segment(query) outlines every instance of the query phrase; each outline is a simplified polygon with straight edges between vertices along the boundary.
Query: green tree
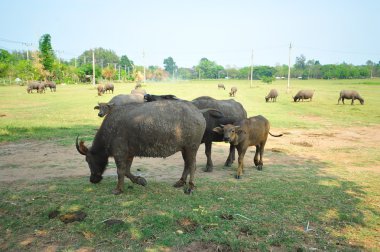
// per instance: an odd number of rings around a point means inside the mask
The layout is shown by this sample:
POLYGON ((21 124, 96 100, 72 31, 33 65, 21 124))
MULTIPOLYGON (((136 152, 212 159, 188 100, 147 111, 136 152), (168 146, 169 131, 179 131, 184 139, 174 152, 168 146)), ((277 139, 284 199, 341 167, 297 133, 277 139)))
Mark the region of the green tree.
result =
POLYGON ((120 59, 120 66, 124 68, 125 67, 130 69, 130 72, 134 66, 133 60, 132 62, 126 55, 122 55, 120 59))
POLYGON ((53 69, 54 60, 55 58, 53 50, 51 44, 51 37, 49 34, 45 34, 40 38, 39 43, 39 49, 40 53, 39 56, 41 60, 41 62, 43 66, 45 71, 51 72, 53 69))
POLYGON ((87 50, 80 55, 77 60, 77 64, 80 65, 86 64, 88 63, 92 63, 92 56, 93 56, 92 52, 94 51, 95 61, 96 65, 97 65, 102 68, 107 67, 110 65, 119 64, 120 60, 116 53, 115 52, 111 50, 107 50, 103 48, 97 48, 93 49, 87 50))
POLYGON ((200 73, 201 78, 206 79, 214 79, 218 78, 218 74, 219 72, 224 70, 224 68, 222 66, 218 65, 213 61, 211 61, 206 58, 202 58, 199 63, 195 68, 198 73, 200 73))
POLYGON ((165 58, 163 62, 165 71, 166 71, 173 77, 174 72, 177 71, 178 68, 172 57, 165 58))

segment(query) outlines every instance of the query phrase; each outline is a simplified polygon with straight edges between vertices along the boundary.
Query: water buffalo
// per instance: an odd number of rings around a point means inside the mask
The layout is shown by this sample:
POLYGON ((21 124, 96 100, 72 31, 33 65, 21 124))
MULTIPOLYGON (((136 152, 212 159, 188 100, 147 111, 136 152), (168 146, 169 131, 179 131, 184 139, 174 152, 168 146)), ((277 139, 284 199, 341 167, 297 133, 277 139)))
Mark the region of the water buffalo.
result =
POLYGON ((225 87, 224 84, 218 84, 218 89, 221 88, 223 88, 225 91, 225 87))
POLYGON ((107 93, 107 91, 110 91, 111 93, 111 90, 113 94, 114 90, 114 85, 112 83, 109 83, 105 84, 105 85, 103 89, 103 93, 107 93))
POLYGON ((340 101, 341 100, 344 105, 344 99, 350 99, 352 100, 351 105, 353 105, 355 99, 359 100, 361 105, 365 104, 364 103, 364 99, 360 96, 358 92, 354 90, 343 90, 340 92, 340 96, 338 100, 338 105, 340 101))
MULTIPOLYGON (((226 100, 217 100, 213 98, 206 96, 195 98, 192 102, 196 107, 200 109, 211 108, 215 109, 219 111, 223 114, 224 118, 218 117, 211 113, 209 116, 206 116, 206 129, 203 136, 202 141, 205 145, 205 154, 207 158, 207 162, 205 171, 212 172, 213 168, 213 163, 211 157, 212 142, 222 142, 224 137, 218 134, 213 131, 213 128, 220 125, 222 123, 226 124, 235 122, 247 118, 247 113, 241 104, 232 99, 226 100)), ((234 145, 230 145, 230 151, 226 161, 225 162, 225 166, 231 166, 235 158, 235 149, 234 145)))
POLYGON ((304 99, 310 99, 311 102, 314 94, 314 90, 301 90, 293 97, 294 101, 295 102, 296 102, 300 100, 304 101, 304 99))
POLYGON ((240 179, 243 172, 243 166, 244 156, 249 146, 256 146, 256 150, 254 158, 254 163, 258 170, 262 170, 263 163, 262 159, 266 142, 267 141, 268 133, 272 136, 277 137, 283 136, 282 134, 278 135, 273 135, 269 132, 270 126, 269 121, 263 116, 259 115, 242 120, 234 124, 223 125, 219 127, 215 127, 213 130, 219 134, 223 136, 224 141, 236 146, 239 155, 238 160, 238 165, 236 177, 238 179, 240 179), (260 159, 257 158, 260 153, 260 159))
POLYGON ((159 95, 145 94, 144 96, 144 100, 147 102, 157 101, 162 100, 181 100, 179 99, 174 95, 159 95))
POLYGON ((230 97, 234 97, 237 91, 237 88, 236 87, 232 87, 230 93, 229 92, 230 97))
POLYGON ((103 91, 104 89, 103 85, 99 84, 98 83, 97 88, 98 96, 100 96, 105 92, 103 91))
POLYGON ((277 97, 278 95, 278 91, 275 89, 271 89, 267 96, 265 97, 265 101, 267 102, 271 100, 273 101, 271 102, 276 102, 277 97))
POLYGON ((145 186, 147 182, 143 177, 135 176, 129 171, 134 157, 168 157, 181 150, 184 161, 184 169, 181 178, 173 185, 180 188, 186 184, 187 177, 190 173, 189 187, 185 192, 190 193, 194 188, 194 177, 196 166, 196 156, 206 125, 205 119, 202 114, 194 105, 189 102, 179 101, 165 101, 149 102, 140 104, 132 103, 125 106, 119 106, 114 108, 105 118, 96 134, 91 147, 87 148, 82 140, 78 144, 78 136, 76 140, 76 147, 79 153, 86 156, 86 160, 91 171, 90 182, 97 183, 102 180, 102 176, 107 166, 109 157, 114 157, 117 168, 118 182, 113 194, 118 194, 122 193, 124 189, 124 177, 127 176, 132 182, 145 186))
POLYGON ((144 96, 141 94, 131 94, 127 95, 122 94, 115 96, 108 102, 106 103, 97 103, 99 104, 93 108, 99 110, 98 117, 103 117, 109 113, 114 106, 118 106, 127 104, 132 103, 143 103, 144 101, 144 96))
POLYGON ((34 82, 29 83, 27 89, 27 93, 33 93, 34 88, 36 91, 37 89, 37 93, 41 93, 45 92, 45 85, 43 83, 36 81, 34 82))
POLYGON ((53 91, 56 92, 56 83, 52 81, 47 81, 44 83, 44 87, 46 88, 50 88, 50 91, 53 92, 53 91))

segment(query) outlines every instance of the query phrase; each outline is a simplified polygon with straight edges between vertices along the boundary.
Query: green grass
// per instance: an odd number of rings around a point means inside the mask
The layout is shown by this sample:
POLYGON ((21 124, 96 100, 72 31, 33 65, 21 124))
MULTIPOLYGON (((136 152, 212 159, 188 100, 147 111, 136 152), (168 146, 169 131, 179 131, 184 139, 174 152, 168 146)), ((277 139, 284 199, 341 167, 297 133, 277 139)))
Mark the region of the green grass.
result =
MULTIPOLYGON (((98 185, 89 184, 87 177, 45 180, 32 182, 0 183, 0 251, 41 251, 51 245, 59 251, 73 251, 80 248, 89 247, 101 251, 159 251, 167 249, 180 250, 199 240, 206 247, 215 244, 228 250, 238 251, 269 250, 309 251, 315 248, 324 251, 360 251, 380 249, 380 240, 378 233, 380 222, 380 173, 368 172, 349 172, 340 161, 326 162, 316 159, 305 159, 302 152, 296 154, 290 153, 275 153, 267 152, 266 157, 277 155, 290 162, 270 166, 259 172, 247 166, 243 180, 236 180, 228 175, 220 181, 210 179, 207 175, 196 178, 196 192, 190 196, 185 195, 181 189, 175 189, 167 182, 149 182, 147 187, 133 185, 128 181, 125 186, 126 192, 116 197, 110 193, 116 184, 116 177, 107 177, 98 185), (84 221, 64 224, 57 218, 49 219, 48 214, 54 210, 59 210, 61 214, 76 210, 83 210, 87 215, 84 221), (103 222, 109 219, 120 219, 125 223, 107 227, 103 222), (312 230, 305 232, 307 222, 312 230)), ((230 81, 223 81, 228 90, 232 86, 238 87, 236 100, 242 103, 250 116, 261 114, 269 119, 274 133, 296 128, 317 129, 376 126, 380 125, 380 80, 291 80, 291 93, 286 93, 287 81, 277 81, 268 85, 255 81, 251 88, 249 81, 230 81), (341 89, 356 89, 365 98, 365 105, 337 105, 338 95, 341 89), (316 89, 313 101, 294 103, 290 97, 300 89, 316 89), (265 103, 264 97, 272 87, 280 92, 277 103, 265 103)), ((76 135, 91 141, 103 119, 97 117, 97 111, 93 110, 96 103, 108 101, 113 95, 98 97, 95 89, 88 85, 58 85, 56 93, 36 94, 27 94, 24 86, 0 86, 0 143, 30 140, 50 141, 65 145, 73 145, 76 135)), ((174 94, 180 98, 190 100, 203 95, 208 95, 218 99, 229 99, 227 90, 217 90, 217 81, 186 81, 175 83, 147 83, 144 87, 148 92, 156 94, 174 94)), ((366 147, 366 156, 352 162, 359 167, 380 162, 379 149, 366 147)), ((129 93, 135 84, 116 84, 115 94, 129 93)), ((352 148, 342 148, 335 151, 354 154, 358 151, 353 141, 352 148)))
MULTIPOLYGON (((380 123, 380 117, 378 110, 380 104, 379 93, 380 81, 372 80, 312 80, 308 81, 296 80, 291 80, 291 93, 286 92, 287 81, 277 81, 268 85, 255 81, 251 89, 249 81, 223 81, 228 89, 232 86, 238 87, 236 100, 242 103, 250 116, 261 114, 265 116, 271 121, 272 127, 283 128, 293 128, 297 127, 306 128, 328 127, 332 125, 343 126, 349 125, 360 126, 366 126, 380 123), (365 99, 365 105, 337 105, 339 93, 341 89, 357 89, 365 99), (316 90, 313 102, 305 102, 293 103, 291 97, 300 89, 312 89, 316 90), (277 103, 265 103, 264 98, 271 88, 276 88, 280 92, 277 103)), ((98 127, 103 119, 97 117, 97 112, 92 108, 99 102, 105 102, 111 99, 112 95, 97 96, 95 88, 90 85, 58 85, 56 94, 47 90, 47 94, 27 94, 24 86, 1 86, 0 123, 0 142, 24 139, 60 139, 67 142, 78 134, 83 135, 92 135, 94 129, 98 127)), ((178 83, 147 83, 144 88, 150 93, 159 94, 174 94, 183 99, 191 100, 199 96, 208 95, 218 99, 229 99, 228 92, 217 88, 218 81, 197 81, 187 82, 183 81, 178 83)), ((128 93, 133 88, 133 84, 116 84, 115 94, 128 93)))

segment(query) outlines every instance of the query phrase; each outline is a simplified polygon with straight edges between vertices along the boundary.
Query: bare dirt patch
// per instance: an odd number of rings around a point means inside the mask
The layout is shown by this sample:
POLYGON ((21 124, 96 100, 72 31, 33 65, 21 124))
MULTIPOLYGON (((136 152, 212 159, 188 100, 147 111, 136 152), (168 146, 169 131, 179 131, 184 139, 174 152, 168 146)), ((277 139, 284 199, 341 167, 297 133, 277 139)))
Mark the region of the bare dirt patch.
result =
MULTIPOLYGON (((291 129, 282 130, 287 133, 282 137, 275 138, 269 136, 264 157, 264 167, 276 164, 283 164, 296 163, 298 158, 333 162, 356 171, 369 171, 380 172, 380 164, 379 157, 373 157, 373 154, 379 151, 380 133, 380 126, 373 127, 339 128, 319 130, 291 129), (370 166, 357 165, 359 163, 368 163, 370 159, 370 166), (308 143, 307 149, 303 144, 299 145, 294 143, 308 143)), ((27 141, 29 142, 6 143, 0 144, 0 182, 11 182, 21 180, 38 180, 51 178, 89 176, 89 169, 83 155, 79 154, 74 146, 62 146, 48 141, 27 141)), ((138 175, 146 177, 150 180, 175 182, 182 175, 183 163, 181 153, 177 153, 165 159, 147 158, 135 158, 132 167, 132 172, 138 175)), ((236 169, 236 161, 231 168, 223 166, 229 150, 228 144, 223 143, 213 143, 212 157, 214 164, 214 171, 208 174, 208 178, 225 179, 227 175, 232 177, 236 169)), ((204 145, 201 145, 197 157, 197 172, 196 176, 200 176, 206 163, 204 152, 204 145)), ((245 158, 245 164, 247 168, 252 166, 254 147, 251 147, 245 158)), ((114 162, 111 158, 109 166, 104 176, 116 176, 116 167, 114 162)))

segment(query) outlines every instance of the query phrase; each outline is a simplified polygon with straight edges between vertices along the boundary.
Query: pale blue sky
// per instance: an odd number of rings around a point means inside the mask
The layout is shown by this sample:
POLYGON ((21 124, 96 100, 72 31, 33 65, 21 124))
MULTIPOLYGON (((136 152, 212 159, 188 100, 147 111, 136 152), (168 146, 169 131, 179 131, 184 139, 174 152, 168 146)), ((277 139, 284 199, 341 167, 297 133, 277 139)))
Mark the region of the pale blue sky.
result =
POLYGON ((79 56, 83 51, 96 47, 114 50, 119 56, 126 55, 138 65, 144 64, 143 51, 145 51, 145 65, 154 65, 163 66, 163 60, 171 55, 179 67, 191 67, 198 64, 200 59, 205 57, 225 67, 229 65, 239 67, 250 65, 252 49, 254 65, 266 65, 287 64, 289 42, 293 45, 291 53, 291 64, 295 63, 295 58, 303 54, 308 59, 320 60, 321 64, 350 63, 357 65, 365 64, 367 60, 380 62, 380 0, 279 0, 275 1, 235 0, 194 0, 190 1, 170 0, 123 1, 119 0, 100 1, 96 0, 67 0, 63 1, 41 0, 0 0, 0 48, 9 50, 26 49, 25 45, 10 42, 6 40, 34 43, 30 48, 38 49, 38 39, 47 32, 51 35, 53 49, 59 51, 62 58, 68 59, 79 56))

